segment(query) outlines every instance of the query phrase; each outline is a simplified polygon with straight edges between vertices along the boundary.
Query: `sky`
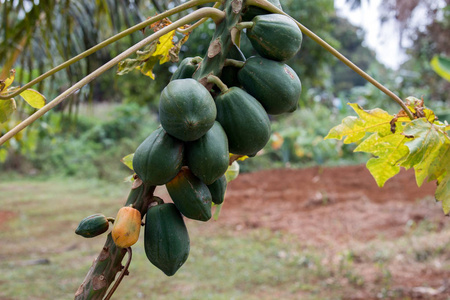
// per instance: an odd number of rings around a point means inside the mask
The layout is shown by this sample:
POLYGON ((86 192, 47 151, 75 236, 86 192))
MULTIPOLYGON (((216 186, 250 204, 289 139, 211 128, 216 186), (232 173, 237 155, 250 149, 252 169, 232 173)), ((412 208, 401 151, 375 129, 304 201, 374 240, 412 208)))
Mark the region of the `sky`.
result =
POLYGON ((350 10, 349 5, 345 4, 346 0, 335 0, 335 7, 338 15, 345 17, 354 25, 362 27, 366 31, 365 41, 366 45, 375 51, 378 60, 387 66, 397 70, 401 63, 405 61, 406 57, 405 53, 400 47, 398 30, 396 24, 392 21, 381 26, 379 19, 380 16, 378 8, 381 0, 362 1, 362 5, 361 9, 354 10, 350 10))

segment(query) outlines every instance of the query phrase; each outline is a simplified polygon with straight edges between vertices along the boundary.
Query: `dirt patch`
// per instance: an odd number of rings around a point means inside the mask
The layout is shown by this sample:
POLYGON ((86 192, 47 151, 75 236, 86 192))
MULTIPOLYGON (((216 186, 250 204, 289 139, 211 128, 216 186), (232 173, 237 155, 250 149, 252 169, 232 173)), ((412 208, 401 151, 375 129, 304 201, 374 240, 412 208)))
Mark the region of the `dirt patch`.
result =
POLYGON ((7 227, 7 223, 11 220, 17 216, 18 215, 14 212, 10 211, 1 211, 0 209, 0 229, 3 229, 7 227))
MULTIPOLYGON (((434 202, 435 183, 426 183, 421 188, 417 187, 413 170, 403 171, 387 182, 383 188, 379 188, 365 166, 348 166, 333 168, 312 168, 296 170, 271 170, 241 175, 228 186, 224 207, 217 225, 233 226, 237 230, 242 231, 262 227, 277 231, 284 231, 295 234, 305 246, 319 248, 328 255, 329 262, 335 261, 342 251, 361 248, 372 241, 395 241, 411 232, 411 226, 416 226, 424 220, 432 225, 434 232, 439 232, 450 220, 444 215, 440 203, 434 202)), ((448 299, 450 291, 443 280, 449 277, 450 271, 429 262, 421 262, 410 258, 402 259, 402 254, 395 254, 396 249, 389 249, 394 257, 380 265, 373 257, 362 259, 355 258, 350 269, 364 280, 363 286, 354 288, 351 281, 343 282, 343 289, 354 296, 344 299, 404 299, 448 299), (386 289, 385 296, 379 293, 386 289)))
POLYGON ((438 221, 443 225, 446 220, 440 206, 433 201, 435 183, 426 183, 419 189, 416 185, 413 172, 405 171, 388 181, 383 188, 379 188, 365 166, 349 166, 336 168, 314 168, 295 170, 271 170, 254 173, 242 174, 234 181, 230 183, 220 221, 233 225, 240 229, 262 227, 278 230, 285 230, 295 234, 307 245, 316 246, 336 246, 336 243, 347 244, 353 240, 368 241, 377 237, 396 238, 404 234, 409 222, 419 222, 424 219, 438 221), (419 201, 427 197, 429 201, 419 201))

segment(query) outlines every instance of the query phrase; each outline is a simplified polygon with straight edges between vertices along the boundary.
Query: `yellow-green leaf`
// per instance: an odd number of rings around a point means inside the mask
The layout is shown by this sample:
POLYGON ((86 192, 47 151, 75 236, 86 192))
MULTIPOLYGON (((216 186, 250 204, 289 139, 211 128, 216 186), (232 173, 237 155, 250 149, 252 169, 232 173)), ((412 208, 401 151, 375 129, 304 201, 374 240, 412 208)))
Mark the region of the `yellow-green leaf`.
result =
POLYGON ((357 152, 366 152, 378 157, 372 158, 368 161, 366 166, 376 181, 379 187, 383 187, 386 181, 400 172, 400 162, 406 155, 407 157, 409 151, 405 144, 409 139, 403 135, 399 134, 393 134, 382 137, 378 134, 374 133, 362 142, 354 151, 357 152))
POLYGON ((13 69, 11 70, 10 71, 10 76, 6 79, 2 81, 0 81, 0 92, 5 90, 11 85, 15 78, 15 73, 17 72, 13 69))
POLYGON ((26 90, 19 94, 28 104, 34 108, 39 109, 43 107, 46 103, 46 99, 43 95, 36 91, 31 89, 26 90))
POLYGON ((431 62, 431 66, 436 73, 448 81, 450 81, 450 59, 445 57, 436 55, 432 58, 431 62))
POLYGON ((450 174, 447 174, 447 175, 443 180, 439 182, 435 193, 435 197, 437 201, 441 201, 442 203, 443 210, 445 214, 449 214, 450 210, 450 174))
POLYGON ((134 153, 133 153, 131 154, 130 154, 126 156, 121 159, 121 162, 126 165, 126 166, 132 170, 133 170, 133 166, 132 162, 133 162, 134 153))
POLYGON ((0 100, 0 123, 3 123, 9 120, 9 119, 12 114, 16 109, 16 103, 14 99, 10 99, 6 100, 0 100))
POLYGON ((169 52, 172 47, 174 47, 173 39, 175 35, 176 31, 174 30, 173 30, 159 38, 157 48, 156 46, 156 50, 153 55, 154 56, 160 56, 160 64, 162 64, 169 61, 170 60, 170 56, 169 52))
POLYGON ((326 139, 334 138, 335 139, 343 139, 345 136, 344 143, 347 144, 356 142, 364 138, 365 134, 377 132, 381 136, 392 134, 390 122, 394 117, 382 109, 375 109, 367 111, 363 110, 358 104, 349 104, 354 110, 358 114, 359 118, 351 116, 344 119, 341 124, 331 129, 329 133, 325 138, 326 139))
POLYGON ((446 141, 444 135, 437 131, 434 126, 430 123, 424 118, 413 120, 413 121, 406 126, 404 130, 404 134, 410 137, 413 137, 413 139, 404 144, 409 148, 410 153, 408 157, 401 165, 408 168, 413 167, 421 162, 446 141))

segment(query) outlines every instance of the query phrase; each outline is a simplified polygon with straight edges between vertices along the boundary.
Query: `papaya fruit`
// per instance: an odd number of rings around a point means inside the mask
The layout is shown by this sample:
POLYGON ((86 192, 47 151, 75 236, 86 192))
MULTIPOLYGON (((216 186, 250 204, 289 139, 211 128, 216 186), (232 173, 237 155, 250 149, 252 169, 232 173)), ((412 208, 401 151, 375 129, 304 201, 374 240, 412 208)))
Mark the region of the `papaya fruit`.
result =
POLYGON ((203 136, 199 139, 195 141, 187 143, 186 148, 186 155, 187 165, 194 175, 198 177, 203 182, 206 184, 210 184, 217 180, 221 176, 225 173, 228 167, 229 160, 228 141, 226 134, 219 122, 216 121, 211 129, 203 136))
POLYGON ((141 223, 141 213, 136 209, 130 206, 125 206, 119 210, 115 219, 113 228, 111 233, 113 240, 117 247, 123 248, 127 248, 135 244, 138 240, 140 231, 141 223))
POLYGON ((259 55, 272 60, 285 61, 290 59, 295 56, 300 49, 302 41, 302 33, 294 21, 290 18, 286 16, 278 14, 257 15, 252 21, 254 26, 246 30, 246 34, 252 45, 259 55))
POLYGON ((192 141, 197 139, 204 135, 213 125, 216 117, 216 108, 214 104, 214 100, 208 90, 196 80, 189 78, 184 79, 179 79, 171 81, 163 90, 160 98, 159 115, 162 127, 171 135, 183 141, 192 141))
POLYGON ((190 241, 187 229, 182 216, 174 204, 170 203, 160 204, 149 208, 146 214, 144 237, 144 247, 147 258, 151 263, 161 270, 168 276, 174 275, 177 271, 185 262, 189 256, 190 246, 190 241))
POLYGON ((176 177, 166 184, 168 192, 174 203, 178 209, 185 217, 196 220, 203 221, 208 221, 211 217, 211 209, 212 199, 211 194, 206 184, 204 183, 198 178, 186 167, 182 167, 182 168, 176 177))
MULTIPOLYGON (((242 14, 242 20, 245 21, 250 21, 255 17, 259 15, 271 14, 271 12, 259 7, 253 6, 248 6, 243 9, 242 14)), ((268 0, 269 2, 281 10, 282 10, 282 7, 279 0, 268 0)))
POLYGON ((222 204, 224 200, 227 186, 227 180, 225 175, 222 175, 221 177, 211 184, 207 186, 211 194, 212 198, 212 202, 217 205, 222 204))
POLYGON ((231 87, 231 88, 217 96, 215 100, 217 108, 217 120, 222 126, 228 138, 229 152, 241 155, 250 155, 255 154, 265 146, 269 139, 271 130, 269 119, 264 109, 258 101, 252 96, 243 90, 237 87, 231 87))
POLYGON ((148 185, 162 185, 173 179, 178 173, 182 166, 184 151, 184 143, 168 134, 161 126, 148 136, 139 146, 136 150, 133 157, 133 169, 141 180, 148 185))
POLYGON ((294 111, 297 107, 301 92, 301 82, 294 70, 284 63, 257 56, 254 56, 247 59, 244 65, 238 73, 238 78, 245 90, 260 102, 268 114, 276 115, 282 113, 294 111))
POLYGON ((94 214, 92 215, 87 217, 82 220, 75 231, 76 234, 87 238, 91 238, 99 235, 102 234, 107 231, 109 227, 109 223, 107 219, 104 215, 100 214, 94 214))
POLYGON ((181 61, 177 69, 173 74, 170 81, 178 79, 192 78, 192 76, 197 69, 202 60, 200 57, 187 57, 181 61))

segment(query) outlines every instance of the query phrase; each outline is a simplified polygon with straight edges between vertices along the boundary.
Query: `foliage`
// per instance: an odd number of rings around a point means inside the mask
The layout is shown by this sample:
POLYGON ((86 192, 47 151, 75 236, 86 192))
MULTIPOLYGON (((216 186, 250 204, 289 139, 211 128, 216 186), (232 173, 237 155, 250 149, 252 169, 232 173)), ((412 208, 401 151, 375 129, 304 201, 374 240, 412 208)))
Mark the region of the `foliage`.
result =
POLYGON ((137 104, 124 104, 118 106, 101 118, 93 114, 79 115, 77 122, 63 125, 64 120, 61 114, 51 114, 41 121, 38 126, 34 126, 25 130, 26 138, 22 140, 22 135, 17 136, 10 141, 12 146, 8 149, 9 154, 5 160, 0 166, 19 170, 18 165, 22 166, 22 172, 29 174, 58 174, 66 176, 109 178, 120 179, 126 175, 126 170, 121 168, 119 159, 128 153, 132 152, 135 147, 136 141, 143 140, 151 130, 157 127, 156 116, 150 113, 148 109, 141 107, 137 104))
POLYGON ((434 112, 424 106, 423 101, 412 97, 407 99, 408 108, 414 113, 415 119, 411 121, 402 110, 395 117, 380 109, 366 111, 356 104, 350 104, 359 117, 346 117, 341 124, 331 129, 325 139, 343 139, 345 144, 360 142, 355 152, 361 151, 369 153, 375 156, 367 161, 367 167, 380 187, 390 178, 399 173, 401 167, 408 169, 414 167, 417 185, 421 186, 425 179, 429 181, 436 180, 438 184, 435 195, 437 201, 442 201, 443 210, 447 215, 450 211, 450 138, 447 132, 450 128, 447 122, 441 122, 436 119, 434 112))

